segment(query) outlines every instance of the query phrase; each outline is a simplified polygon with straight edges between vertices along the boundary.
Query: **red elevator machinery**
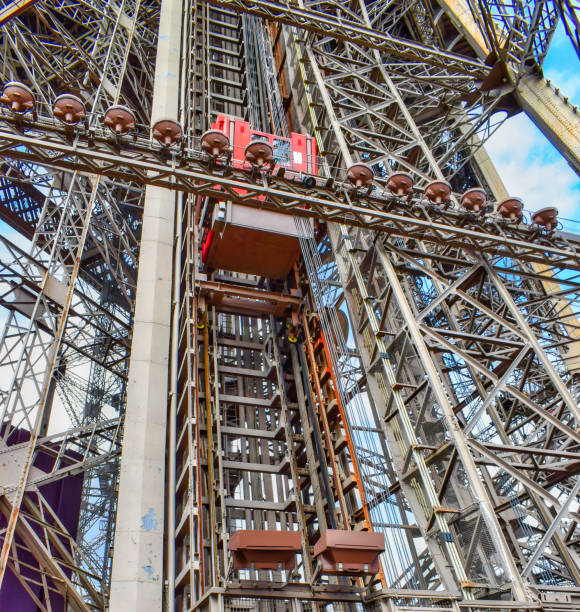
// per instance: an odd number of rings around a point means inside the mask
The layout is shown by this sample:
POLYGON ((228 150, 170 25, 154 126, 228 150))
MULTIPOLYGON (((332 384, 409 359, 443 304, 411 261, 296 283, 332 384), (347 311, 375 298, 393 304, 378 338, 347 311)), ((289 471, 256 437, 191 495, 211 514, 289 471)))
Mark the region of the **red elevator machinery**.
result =
MULTIPOLYGON (((253 208, 230 202, 214 201, 209 203, 205 210, 204 231, 202 242, 202 261, 210 269, 223 269, 273 278, 284 279, 300 254, 299 233, 291 216, 281 213, 253 208)), ((291 132, 289 138, 252 130, 249 122, 220 115, 211 129, 220 130, 229 138, 232 164, 235 169, 251 169, 252 165, 246 159, 246 148, 254 141, 267 141, 273 151, 273 160, 267 170, 279 174, 283 173, 286 179, 307 184, 317 172, 316 141, 310 136, 291 132)))

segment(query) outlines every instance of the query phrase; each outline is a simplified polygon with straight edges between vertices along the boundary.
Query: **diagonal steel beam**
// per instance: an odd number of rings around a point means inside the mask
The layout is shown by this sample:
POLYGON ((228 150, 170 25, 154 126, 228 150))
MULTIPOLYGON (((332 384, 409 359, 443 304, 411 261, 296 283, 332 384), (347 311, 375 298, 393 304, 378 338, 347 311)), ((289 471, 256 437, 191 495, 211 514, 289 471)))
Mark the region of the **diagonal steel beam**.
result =
MULTIPOLYGON (((513 465, 509 462, 499 457, 488 449, 485 445, 478 442, 472 438, 466 438, 468 444, 483 456, 491 461, 519 481, 526 487, 539 495, 551 504, 559 511, 561 510, 560 501, 550 493, 546 489, 524 474, 522 470, 513 465)), ((574 512, 575 520, 580 520, 580 515, 574 512)))
POLYGON ((490 69, 482 60, 443 50, 436 47, 419 43, 413 40, 400 37, 368 27, 363 20, 359 22, 323 12, 311 10, 294 1, 278 2, 267 0, 258 0, 250 2, 243 0, 218 0, 210 4, 225 7, 243 13, 250 14, 312 32, 317 34, 355 43, 366 48, 375 49, 381 53, 391 55, 422 64, 433 65, 451 70, 457 74, 466 74, 472 76, 474 80, 483 79, 490 69))
MULTIPOLYGON (((44 543, 34 530, 23 514, 20 514, 19 520, 16 526, 16 534, 23 542, 27 548, 38 562, 40 566, 45 568, 50 577, 54 580, 55 587, 59 591, 75 612, 90 612, 91 608, 86 603, 67 574, 63 570, 56 562, 50 551, 46 549, 44 543)), ((0 500, 0 510, 8 520, 12 510, 12 505, 4 495, 0 500)))
POLYGON ((577 428, 580 424, 580 410, 569 390, 556 371, 553 364, 538 341, 536 336, 514 301, 512 296, 505 286, 498 274, 486 259, 482 257, 482 261, 490 278, 502 299, 516 321, 525 339, 533 349, 548 375, 576 422, 577 428))
POLYGON ((558 528, 562 520, 568 516, 570 512, 570 507, 572 504, 577 502, 577 495, 580 489, 580 479, 578 479, 572 490, 569 494, 568 498, 555 517, 537 546, 535 551, 522 571, 522 577, 527 577, 532 570, 535 564, 544 551, 546 546, 558 528))

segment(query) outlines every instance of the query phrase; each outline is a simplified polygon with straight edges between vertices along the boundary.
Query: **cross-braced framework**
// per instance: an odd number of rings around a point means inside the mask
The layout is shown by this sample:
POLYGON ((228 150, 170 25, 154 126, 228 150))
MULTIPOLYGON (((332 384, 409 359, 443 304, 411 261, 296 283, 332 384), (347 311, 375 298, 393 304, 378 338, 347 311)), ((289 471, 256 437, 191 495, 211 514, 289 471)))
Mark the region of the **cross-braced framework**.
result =
MULTIPOLYGON (((574 394, 574 360, 565 359, 577 331, 574 316, 577 294, 562 287, 562 294, 569 296, 568 328, 553 332, 553 326, 563 323, 553 311, 566 309, 567 301, 556 301, 547 287, 553 284, 560 289, 559 278, 570 273, 545 267, 515 265, 511 258, 491 258, 444 246, 442 251, 420 241, 401 241, 358 231, 356 237, 344 227, 330 232, 359 345, 366 352, 366 380, 381 417, 375 426, 384 429, 402 487, 402 480, 421 483, 422 509, 415 505, 413 511, 418 523, 422 513, 430 531, 439 524, 439 531, 451 535, 442 541, 458 544, 460 563, 451 551, 446 552, 459 584, 477 588, 483 581, 505 580, 507 574, 518 589, 514 570, 527 578, 543 555, 530 542, 540 540, 541 547, 552 537, 554 532, 541 536, 551 526, 551 516, 541 509, 544 499, 538 499, 537 514, 523 535, 508 534, 516 553, 506 554, 493 515, 501 518, 501 508, 495 500, 543 497, 533 479, 526 479, 521 454, 529 446, 528 462, 534 446, 524 433, 525 425, 534 423, 528 431, 535 443, 553 443, 553 428, 567 430, 565 445, 576 443, 577 397, 574 394), (560 404, 558 422, 552 422, 554 405, 547 409, 533 404, 525 390, 527 377, 531 377, 527 385, 537 386, 551 401, 560 404), (550 325, 526 306, 530 294, 533 305, 550 302, 546 312, 550 325), (520 397, 511 398, 507 414, 496 408, 505 392, 509 395, 513 387, 520 397), (482 434, 486 442, 501 440, 502 457, 499 457, 476 439, 482 434), (533 413, 522 417, 525 424, 517 427, 513 422, 521 401, 533 413), (484 498, 477 489, 476 465, 487 487, 495 487, 484 498), (519 338, 519 346, 493 344, 506 333, 519 338), (471 501, 465 497, 467 481, 474 495, 471 501), (456 268, 460 261, 468 265, 465 275, 456 268), (456 435, 464 421, 467 437, 456 435), (452 516, 452 529, 440 522, 452 516), (521 571, 514 568, 511 557, 521 564, 521 571), (473 300, 473 287, 477 287, 477 299, 473 300), (478 346, 478 356, 469 353, 478 346), (533 482, 527 494, 525 484, 533 482), (485 345, 485 336, 494 339, 485 345), (503 368, 500 355, 505 351, 503 368)), ((349 94, 335 90, 333 79, 321 78, 320 61, 312 52, 309 67, 318 87, 309 101, 317 110, 310 114, 319 130, 330 118, 334 129, 326 133, 349 163, 357 142, 352 136, 367 132, 366 144, 375 133, 374 126, 379 120, 366 103, 367 112, 352 119, 353 98, 360 100, 374 84, 350 86, 349 94)), ((538 583, 548 576, 548 582, 558 585, 564 574, 575 584, 575 552, 559 541, 536 573, 538 583), (568 556, 572 572, 544 573, 545 565, 568 565, 565 559, 568 556)), ((439 178, 454 178, 447 151, 419 137, 414 144, 419 153, 414 157, 439 178)), ((402 99, 393 98, 392 105, 400 106, 399 124, 394 129, 422 135, 402 99)), ((557 492, 567 499, 576 494, 574 477, 566 484, 566 478, 559 479, 557 492)), ((373 163, 367 146, 359 157, 373 163)), ((355 83, 361 70, 344 76, 355 83)), ((573 518, 568 528, 575 530, 573 518)))
MULTIPOLYGON (((2 378, 3 452, 15 465, 3 485, 6 495, 3 503, 4 527, 1 573, 10 572, 5 589, 10 590, 15 576, 39 609, 50 610, 66 601, 75 609, 104 608, 107 600, 116 494, 116 468, 120 453, 122 411, 131 337, 131 312, 136 274, 142 187, 44 167, 35 162, 24 164, 5 161, 2 174, 6 187, 2 217, 32 241, 29 255, 6 238, 2 238, 2 305, 9 314, 4 324, 1 363, 2 378), (77 492, 81 521, 62 524, 55 513, 60 501, 42 497, 60 480, 66 497, 67 482, 77 473, 86 475, 77 492)), ((127 2, 117 6, 107 3, 63 3, 40 5, 3 27, 3 79, 25 79, 33 85, 39 108, 49 110, 55 97, 64 90, 77 92, 92 109, 86 127, 90 129, 111 102, 142 100, 140 120, 148 118, 146 91, 151 89, 151 47, 155 39, 156 5, 127 2)))
POLYGON ((563 22, 566 31, 573 44, 577 54, 580 59, 580 21, 578 11, 579 6, 575 3, 567 0, 555 3, 559 12, 563 22))
MULTIPOLYGON (((29 241, 30 249, 8 236, 0 238, 0 303, 6 313, 0 344, 3 478, 0 568, 0 602, 14 581, 38 610, 125 610, 141 585, 148 609, 189 610, 394 610, 407 607, 459 610, 577 609, 580 572, 578 557, 578 422, 580 237, 506 222, 498 212, 475 215, 460 207, 458 194, 479 184, 497 201, 505 196, 482 146, 506 117, 525 108, 578 169, 577 126, 558 134, 572 111, 549 87, 531 93, 560 14, 571 34, 576 24, 572 5, 547 2, 312 2, 163 0, 166 18, 158 39, 159 2, 61 1, 18 6, 2 13, 3 81, 25 81, 37 98, 34 113, 14 115, 5 105, 0 112, 0 217, 29 241), (286 281, 206 268, 200 255, 203 224, 217 200, 294 215, 302 253, 286 281), (120 543, 134 542, 138 550, 135 574, 123 567, 125 552, 114 540, 125 405, 139 411, 147 395, 167 399, 167 459, 163 425, 152 444, 167 472, 165 489, 146 493, 166 500, 164 550, 151 550, 150 533, 162 527, 153 509, 135 518, 125 495, 120 543), (202 151, 199 138, 219 114, 247 118, 255 130, 283 135, 296 130, 316 137, 319 170, 313 184, 216 160, 202 151), (322 576, 312 548, 326 529, 383 531, 386 547, 378 574, 366 579, 322 576), (140 217, 155 216, 158 199, 176 203, 171 319, 165 320, 154 296, 151 313, 143 303, 152 272, 138 286, 139 243, 154 244, 157 227, 140 217), (295 530, 301 534, 302 548, 294 571, 234 569, 227 541, 238 529, 295 530), (156 363, 169 354, 168 382, 130 381, 129 367, 134 317, 142 322, 144 308, 155 324, 171 327, 153 346, 135 337, 136 361, 156 363), (180 146, 164 147, 148 135, 159 102, 153 79, 174 78, 173 107, 185 133, 180 146), (64 90, 81 98, 87 119, 71 128, 52 116, 52 103, 64 90), (100 123, 112 104, 123 104, 135 115, 137 132, 123 136, 100 123), (360 161, 374 168, 374 187, 359 190, 344 179, 344 169, 360 161), (387 191, 387 177, 395 170, 412 173, 414 194, 404 199, 387 191), (431 203, 426 188, 432 179, 449 181, 454 194, 449 205, 431 203), (64 496, 77 500, 76 519, 59 515, 56 484, 64 496), (167 15, 179 16, 179 43, 167 36, 167 15)), ((157 482, 144 471, 122 473, 119 486, 145 489, 157 482)), ((140 415, 131 413, 124 436, 141 436, 140 415)), ((129 445, 121 460, 132 466, 135 445, 129 445)), ((166 269, 156 272, 167 288, 166 269)))

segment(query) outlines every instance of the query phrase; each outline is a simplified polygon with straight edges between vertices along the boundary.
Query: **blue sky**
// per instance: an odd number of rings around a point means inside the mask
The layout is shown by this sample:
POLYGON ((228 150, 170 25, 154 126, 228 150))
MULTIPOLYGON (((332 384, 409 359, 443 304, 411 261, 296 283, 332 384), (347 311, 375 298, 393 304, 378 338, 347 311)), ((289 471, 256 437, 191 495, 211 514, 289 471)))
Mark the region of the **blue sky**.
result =
MULTIPOLYGON (((561 219, 565 229, 580 233, 580 179, 561 156, 523 112, 505 122, 501 127, 489 140, 486 147, 498 171, 511 195, 522 197, 529 212, 551 204, 559 209, 561 219)), ((572 104, 580 106, 580 62, 563 28, 559 25, 544 64, 544 75, 560 88, 562 94, 569 97, 572 104)))

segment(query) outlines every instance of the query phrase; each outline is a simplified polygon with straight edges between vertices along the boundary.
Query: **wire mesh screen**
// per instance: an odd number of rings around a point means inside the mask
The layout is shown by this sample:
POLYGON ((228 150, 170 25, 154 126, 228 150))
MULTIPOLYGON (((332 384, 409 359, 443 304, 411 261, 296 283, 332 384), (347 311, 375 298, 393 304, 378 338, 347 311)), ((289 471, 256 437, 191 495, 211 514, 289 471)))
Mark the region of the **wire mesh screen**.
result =
POLYGON ((460 546, 466 553, 466 573, 471 580, 477 583, 486 583, 499 586, 506 582, 506 575, 496 547, 490 535, 486 525, 479 515, 474 514, 465 519, 461 518, 456 521, 453 526, 460 546))
POLYGON ((293 608, 290 600, 286 599, 264 599, 245 597, 237 597, 233 598, 229 598, 225 600, 225 612, 291 612, 293 608))
MULTIPOLYGON (((444 612, 454 609, 452 601, 443 600, 440 598, 416 597, 409 596, 405 597, 391 597, 389 600, 393 606, 391 609, 403 612, 444 612)), ((365 612, 382 612, 386 609, 382 605, 385 600, 378 600, 365 604, 364 608, 365 612)))
POLYGON ((270 598, 236 597, 225 598, 224 607, 225 612, 362 612, 369 609, 360 602, 342 602, 338 601, 326 602, 302 600, 293 600, 285 598, 276 599, 270 598))

